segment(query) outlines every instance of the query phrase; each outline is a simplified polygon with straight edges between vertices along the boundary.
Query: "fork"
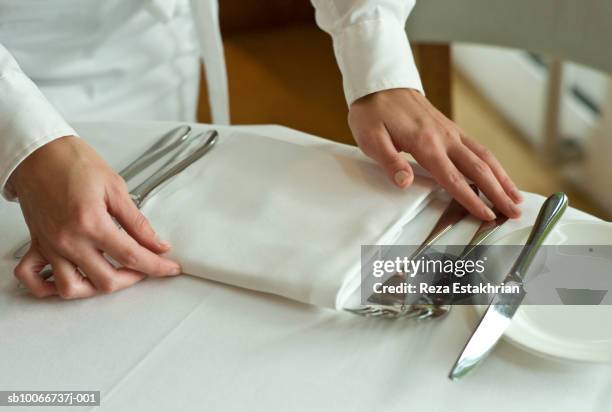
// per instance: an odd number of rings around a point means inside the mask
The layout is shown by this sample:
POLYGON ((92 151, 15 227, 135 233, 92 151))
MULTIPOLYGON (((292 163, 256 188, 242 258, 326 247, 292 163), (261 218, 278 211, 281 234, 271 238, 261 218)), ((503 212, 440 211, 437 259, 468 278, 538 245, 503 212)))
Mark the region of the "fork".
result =
MULTIPOLYGON (((409 260, 416 260, 436 241, 449 231, 459 222, 465 218, 469 213, 460 203, 453 199, 446 208, 428 235, 418 248, 410 255, 409 260)), ((396 316, 407 317, 415 311, 414 316, 418 315, 419 308, 413 305, 405 304, 403 300, 399 301, 393 297, 384 294, 382 299, 378 296, 373 294, 366 300, 371 303, 355 308, 346 308, 346 310, 352 313, 363 316, 372 316, 373 313, 380 313, 395 310, 390 308, 396 308, 396 316), (380 301, 386 298, 385 301, 380 301)), ((401 273, 397 273, 390 278, 384 283, 387 285, 399 278, 404 279, 406 274, 401 273)), ((478 193, 476 186, 471 185, 473 190, 478 193)))
POLYGON ((436 305, 404 304, 398 305, 389 305, 378 304, 374 305, 367 305, 357 308, 346 308, 347 311, 360 316, 367 317, 377 317, 389 319, 405 318, 408 319, 415 319, 419 320, 441 316, 447 313, 448 311, 436 305))
MULTIPOLYGON (((407 318, 415 318, 419 320, 435 318, 443 316, 449 313, 452 308, 450 304, 454 298, 451 296, 443 299, 439 298, 436 301, 429 296, 423 296, 416 303, 412 304, 399 303, 393 304, 375 304, 363 305, 357 308, 346 308, 347 311, 360 316, 371 317, 378 317, 390 319, 407 318)), ((501 214, 497 209, 493 208, 493 211, 496 215, 496 219, 489 221, 483 221, 478 229, 475 233, 470 241, 459 255, 458 259, 463 260, 475 251, 475 249, 499 229, 508 219, 505 215, 501 214)), ((443 282, 449 280, 450 275, 440 280, 443 282)))

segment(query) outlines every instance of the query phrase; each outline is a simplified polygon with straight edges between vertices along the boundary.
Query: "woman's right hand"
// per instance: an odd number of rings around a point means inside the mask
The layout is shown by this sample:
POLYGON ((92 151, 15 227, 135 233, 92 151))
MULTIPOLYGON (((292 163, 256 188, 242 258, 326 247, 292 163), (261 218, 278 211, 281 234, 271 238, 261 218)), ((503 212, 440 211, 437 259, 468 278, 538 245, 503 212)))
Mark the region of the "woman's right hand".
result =
POLYGON ((19 198, 19 202, 32 239, 31 247, 15 269, 15 275, 37 298, 57 294, 66 299, 89 297, 101 292, 108 293, 130 286, 148 276, 173 276, 181 273, 180 265, 159 255, 169 250, 170 246, 157 238, 154 231, 146 219, 131 200, 125 182, 82 139, 72 136, 67 136, 55 140, 41 147, 25 159, 11 175, 9 184, 19 198), (52 265, 55 282, 44 281, 39 273, 47 263, 52 265), (108 255, 118 262, 120 266, 112 265, 103 254, 108 255), (120 224, 118 228, 113 218, 120 224))

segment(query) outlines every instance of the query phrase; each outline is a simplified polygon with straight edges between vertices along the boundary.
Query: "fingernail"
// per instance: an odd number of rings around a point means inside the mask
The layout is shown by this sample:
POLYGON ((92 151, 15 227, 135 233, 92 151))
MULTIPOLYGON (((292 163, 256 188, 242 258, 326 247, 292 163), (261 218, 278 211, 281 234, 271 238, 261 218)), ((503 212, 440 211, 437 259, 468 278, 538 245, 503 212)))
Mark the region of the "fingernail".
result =
POLYGON ((510 208, 513 213, 513 215, 517 217, 521 215, 521 209, 516 205, 511 203, 510 208))
POLYGON ((511 191, 511 195, 513 199, 516 203, 518 203, 522 202, 523 199, 521 194, 520 193, 517 189, 512 189, 511 191))
POLYGON ((489 208, 485 208, 485 213, 488 219, 488 220, 492 220, 496 219, 496 216, 494 212, 489 208))
POLYGON ((402 187, 407 183, 410 178, 409 174, 407 172, 403 171, 399 171, 394 175, 394 179, 397 184, 398 185, 402 187))
POLYGON ((161 246, 165 248, 170 248, 171 246, 171 245, 168 241, 161 239, 157 234, 156 236, 156 242, 161 246))
POLYGON ((170 273, 171 275, 175 276, 181 274, 182 270, 180 266, 176 265, 178 266, 173 267, 173 268, 170 273))

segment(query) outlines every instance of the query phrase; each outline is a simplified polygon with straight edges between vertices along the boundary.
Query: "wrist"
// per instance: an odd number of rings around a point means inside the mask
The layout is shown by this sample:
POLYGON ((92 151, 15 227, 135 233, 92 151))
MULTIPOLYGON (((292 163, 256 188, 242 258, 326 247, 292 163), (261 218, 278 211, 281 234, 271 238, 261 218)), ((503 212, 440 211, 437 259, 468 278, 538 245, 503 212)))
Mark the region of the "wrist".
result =
POLYGON ((75 148, 80 140, 77 136, 63 136, 45 144, 28 155, 14 170, 7 181, 7 189, 19 197, 19 192, 25 188, 28 181, 34 180, 37 175, 47 174, 54 159, 63 154, 67 154, 74 153, 75 148))
POLYGON ((412 88, 399 87, 395 88, 386 89, 374 92, 361 97, 353 102, 349 107, 349 110, 356 106, 369 103, 370 102, 383 101, 386 99, 392 99, 396 97, 405 96, 413 96, 416 98, 425 98, 425 97, 420 90, 412 88))

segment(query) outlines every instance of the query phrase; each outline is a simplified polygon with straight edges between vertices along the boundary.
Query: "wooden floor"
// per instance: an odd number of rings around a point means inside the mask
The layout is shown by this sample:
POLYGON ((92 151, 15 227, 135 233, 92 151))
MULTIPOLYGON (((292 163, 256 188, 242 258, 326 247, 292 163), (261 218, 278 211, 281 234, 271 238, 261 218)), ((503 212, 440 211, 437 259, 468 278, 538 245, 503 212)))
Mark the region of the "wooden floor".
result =
MULTIPOLYGON (((337 141, 354 144, 346 122, 347 108, 342 92, 341 77, 334 59, 330 38, 316 27, 308 26, 295 27, 226 36, 225 42, 230 91, 232 124, 280 124, 337 141)), ((486 145, 496 154, 511 176, 521 189, 546 195, 559 190, 564 190, 569 194, 571 205, 604 218, 604 213, 578 192, 564 186, 553 166, 542 161, 514 128, 458 73, 454 73, 453 100, 455 119, 465 132, 486 145)), ((204 90, 200 105, 200 121, 210 120, 204 90)))

